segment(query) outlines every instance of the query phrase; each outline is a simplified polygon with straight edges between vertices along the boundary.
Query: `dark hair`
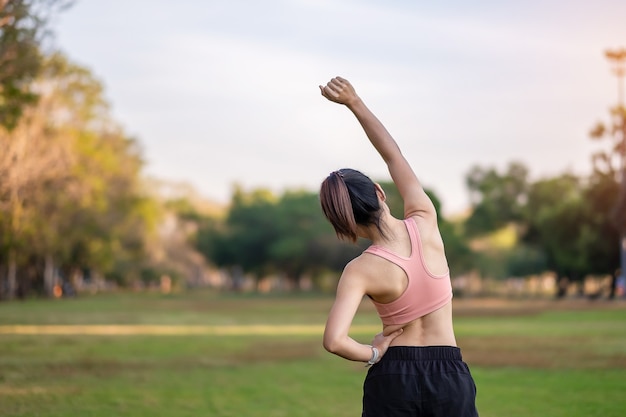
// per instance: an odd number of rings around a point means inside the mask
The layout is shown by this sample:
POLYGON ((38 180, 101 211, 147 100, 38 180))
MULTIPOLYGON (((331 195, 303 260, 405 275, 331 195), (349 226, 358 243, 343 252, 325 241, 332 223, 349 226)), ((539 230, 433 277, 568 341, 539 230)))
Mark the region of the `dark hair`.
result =
POLYGON ((382 234, 384 234, 380 223, 381 209, 374 182, 364 174, 354 169, 345 168, 331 173, 321 184, 320 195, 321 206, 325 216, 333 226, 338 238, 355 242, 358 240, 357 225, 368 226, 374 224, 382 234))

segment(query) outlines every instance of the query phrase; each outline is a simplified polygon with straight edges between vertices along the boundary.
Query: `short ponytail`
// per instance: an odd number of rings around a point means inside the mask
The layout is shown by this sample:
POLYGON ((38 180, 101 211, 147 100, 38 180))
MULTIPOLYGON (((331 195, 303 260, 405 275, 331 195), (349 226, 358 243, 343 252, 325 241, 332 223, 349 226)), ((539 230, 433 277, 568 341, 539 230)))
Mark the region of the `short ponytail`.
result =
POLYGON ((351 169, 341 169, 330 174, 322 183, 320 191, 320 201, 324 214, 334 228, 338 238, 356 243, 358 236, 358 225, 367 226, 374 224, 383 235, 380 223, 380 216, 381 212, 375 185, 370 178, 358 171, 351 169))

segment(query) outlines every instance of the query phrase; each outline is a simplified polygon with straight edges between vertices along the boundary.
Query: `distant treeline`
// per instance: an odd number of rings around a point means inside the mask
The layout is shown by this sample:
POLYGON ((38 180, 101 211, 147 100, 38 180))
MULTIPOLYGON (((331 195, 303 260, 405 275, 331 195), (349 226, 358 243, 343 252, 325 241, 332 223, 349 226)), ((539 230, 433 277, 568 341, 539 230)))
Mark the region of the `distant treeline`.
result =
MULTIPOLYGON (((204 268, 222 271, 235 281, 240 274, 258 278, 279 274, 296 285, 305 276, 315 281, 330 274, 338 276, 344 265, 364 248, 365 242, 354 245, 340 242, 322 214, 316 191, 287 191, 280 196, 263 189, 250 190, 235 189, 228 207, 209 210, 188 192, 180 191, 176 198, 166 198, 143 173, 143 154, 137 140, 128 136, 110 116, 102 86, 89 70, 77 65, 57 51, 45 51, 41 46, 46 20, 41 16, 34 16, 32 10, 49 11, 63 1, 6 1, 0 9, 0 232, 0 300, 37 294, 52 295, 59 288, 70 294, 75 282, 100 281, 125 286, 155 282, 166 276, 182 284, 196 281, 204 268)), ((465 176, 471 198, 471 210, 461 218, 439 220, 453 276, 476 271, 489 278, 521 277, 548 271, 575 281, 589 275, 613 274, 619 264, 619 227, 625 227, 626 202, 619 200, 619 152, 624 143, 615 140, 624 124, 624 109, 617 108, 611 126, 597 125, 591 137, 609 139, 613 145, 593 156, 594 171, 585 179, 568 173, 531 182, 525 165, 513 161, 504 171, 476 166, 465 176)), ((393 214, 402 217, 402 203, 393 183, 382 181, 393 214)), ((441 206, 434 192, 428 191, 436 206, 441 206)))
MULTIPOLYGON (((492 278, 523 277, 553 270, 560 279, 581 280, 588 275, 613 275, 619 264, 618 235, 615 219, 618 189, 615 172, 596 171, 588 178, 579 178, 570 174, 529 182, 527 169, 520 163, 511 163, 503 173, 491 168, 474 167, 465 178, 472 197, 472 208, 468 215, 457 219, 439 219, 448 258, 453 276, 473 272, 492 278)), ((357 246, 339 242, 320 211, 317 193, 304 191, 275 196, 268 191, 258 190, 248 193, 238 190, 234 194, 226 216, 222 219, 205 220, 197 231, 195 246, 209 259, 220 267, 239 268, 260 278, 273 273, 280 273, 296 282, 302 276, 320 276, 329 271, 340 272, 347 262, 363 250, 367 242, 360 242, 357 246)), ((380 182, 388 197, 387 201, 394 215, 402 218, 402 202, 393 182, 380 182)), ((440 201, 433 192, 429 191, 431 197, 441 213, 440 201)))

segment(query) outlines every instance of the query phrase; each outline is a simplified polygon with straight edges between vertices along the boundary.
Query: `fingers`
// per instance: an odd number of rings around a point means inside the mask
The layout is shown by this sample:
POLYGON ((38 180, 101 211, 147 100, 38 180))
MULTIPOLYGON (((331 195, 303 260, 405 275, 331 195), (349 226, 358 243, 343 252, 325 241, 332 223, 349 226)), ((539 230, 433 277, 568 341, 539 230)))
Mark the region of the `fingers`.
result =
POLYGON ((329 98, 333 98, 336 96, 336 92, 332 90, 328 83, 326 86, 320 86, 322 93, 325 97, 329 98))
POLYGON ((327 86, 320 86, 322 85, 319 86, 322 96, 330 100, 334 100, 336 98, 334 94, 336 94, 327 86))
POLYGON ((403 333, 403 328, 400 328, 389 335, 388 337, 395 338, 399 336, 403 333))
POLYGON ((382 344, 388 343, 386 344, 391 343, 392 340, 399 336, 403 333, 403 328, 398 329, 386 335, 383 331, 375 336, 373 341, 372 342, 373 345, 376 345, 378 343, 384 343, 382 344))
POLYGON ((346 86, 350 84, 347 80, 341 77, 338 76, 334 78, 339 83, 343 86, 346 86))
POLYGON ((343 90, 345 84, 345 80, 344 80, 339 77, 334 77, 327 83, 327 87, 331 88, 330 89, 338 94, 343 90))
POLYGON ((333 101, 338 99, 341 95, 346 87, 349 83, 344 79, 340 77, 334 77, 324 86, 320 85, 319 87, 323 96, 333 101))
POLYGON ((403 329, 401 328, 387 335, 382 332, 376 335, 372 341, 371 345, 379 349, 381 357, 385 354, 391 343, 395 338, 399 336, 403 333, 403 329))
POLYGON ((341 90, 339 86, 331 80, 324 88, 324 91, 329 98, 335 98, 335 99, 339 97, 341 90))
POLYGON ((396 337, 402 333, 403 331, 403 327, 392 332, 386 333, 390 330, 386 329, 381 333, 383 337, 387 338, 388 337, 392 337, 392 338, 396 337))

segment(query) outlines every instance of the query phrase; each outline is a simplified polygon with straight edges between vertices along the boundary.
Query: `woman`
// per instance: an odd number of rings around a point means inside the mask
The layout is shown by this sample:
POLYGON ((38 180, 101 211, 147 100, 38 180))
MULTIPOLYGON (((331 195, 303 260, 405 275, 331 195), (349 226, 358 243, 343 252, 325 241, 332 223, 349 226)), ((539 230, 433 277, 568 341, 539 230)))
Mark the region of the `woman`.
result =
POLYGON ((478 416, 475 405, 476 388, 473 379, 456 343, 452 320, 452 293, 449 271, 443 243, 438 227, 436 210, 397 144, 382 124, 362 101, 348 81, 338 76, 319 88, 322 95, 329 100, 346 106, 356 117, 370 141, 387 165, 391 176, 404 202, 404 220, 392 216, 386 203, 384 190, 360 172, 352 169, 341 169, 330 174, 321 184, 320 199, 324 214, 333 226, 339 238, 355 242, 359 237, 369 239, 372 244, 360 255, 347 264, 338 283, 336 297, 325 327, 323 344, 328 351, 349 360, 365 362, 370 367, 363 388, 363 416, 373 417, 414 416, 471 417, 478 416), (383 331, 374 337, 371 345, 364 345, 349 337, 350 326, 362 299, 366 295, 372 300, 382 321, 383 331))

